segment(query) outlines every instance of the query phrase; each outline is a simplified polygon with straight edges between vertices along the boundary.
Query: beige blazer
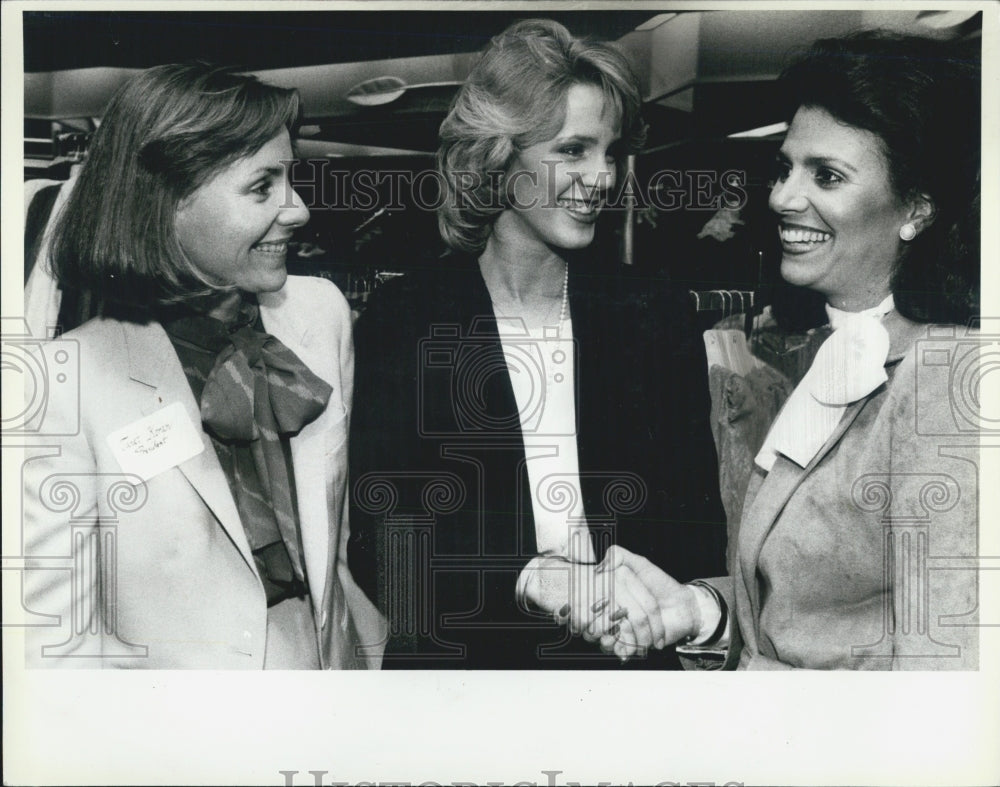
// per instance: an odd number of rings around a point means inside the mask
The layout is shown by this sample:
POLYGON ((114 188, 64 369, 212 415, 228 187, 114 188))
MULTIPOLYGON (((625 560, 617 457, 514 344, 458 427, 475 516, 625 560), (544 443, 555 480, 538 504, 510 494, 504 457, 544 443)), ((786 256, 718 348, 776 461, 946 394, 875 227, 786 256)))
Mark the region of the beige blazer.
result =
POLYGON ((727 596, 735 623, 726 666, 747 669, 974 669, 978 664, 977 612, 978 434, 969 384, 975 384, 977 338, 961 328, 918 325, 894 313, 885 319, 890 336, 888 382, 848 408, 834 433, 804 469, 781 455, 767 475, 757 468, 745 501, 733 576, 709 581, 727 596))
MULTIPOLYGON (((52 344, 79 354, 79 385, 53 386, 42 432, 60 437, 37 438, 40 446, 24 470, 25 605, 30 612, 50 617, 51 625, 28 629, 28 660, 31 665, 226 669, 263 667, 266 642, 267 602, 232 494, 208 436, 202 431, 199 411, 173 347, 161 326, 98 318, 52 344), (144 482, 124 473, 107 442, 107 435, 176 402, 181 403, 205 450, 144 482)), ((334 285, 317 278, 290 277, 281 292, 260 296, 263 325, 334 389, 325 412, 290 441, 301 531, 323 668, 379 666, 385 631, 381 616, 356 585, 347 566, 347 440, 353 379, 353 354, 349 307, 334 285)))

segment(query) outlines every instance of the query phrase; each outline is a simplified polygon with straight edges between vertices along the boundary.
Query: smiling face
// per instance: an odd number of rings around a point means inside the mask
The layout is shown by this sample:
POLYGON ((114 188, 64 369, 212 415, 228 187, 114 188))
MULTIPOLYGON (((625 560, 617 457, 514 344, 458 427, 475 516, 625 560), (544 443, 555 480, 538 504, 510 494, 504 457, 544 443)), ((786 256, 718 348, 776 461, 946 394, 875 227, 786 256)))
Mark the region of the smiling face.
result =
POLYGON ((508 170, 506 179, 509 208, 500 215, 494 228, 508 240, 517 239, 520 243, 553 249, 577 249, 587 247, 594 238, 595 226, 605 194, 614 185, 615 171, 612 149, 620 134, 614 111, 607 107, 601 88, 588 84, 575 84, 566 93, 566 111, 563 126, 553 139, 530 146, 519 152, 508 170))
POLYGON ((856 312, 877 305, 889 294, 894 265, 902 250, 899 229, 916 215, 913 208, 894 193, 879 137, 867 131, 842 124, 822 109, 802 106, 795 114, 778 157, 778 176, 770 194, 769 205, 778 215, 782 249, 781 274, 786 281, 822 292, 832 306, 856 312))
POLYGON ((276 291, 283 286, 287 275, 286 266, 287 243, 295 229, 308 222, 309 212, 287 180, 286 163, 293 159, 288 132, 283 130, 254 154, 238 160, 221 170, 180 203, 175 213, 175 229, 181 248, 196 268, 211 282, 222 287, 233 286, 244 292, 253 293, 276 291))

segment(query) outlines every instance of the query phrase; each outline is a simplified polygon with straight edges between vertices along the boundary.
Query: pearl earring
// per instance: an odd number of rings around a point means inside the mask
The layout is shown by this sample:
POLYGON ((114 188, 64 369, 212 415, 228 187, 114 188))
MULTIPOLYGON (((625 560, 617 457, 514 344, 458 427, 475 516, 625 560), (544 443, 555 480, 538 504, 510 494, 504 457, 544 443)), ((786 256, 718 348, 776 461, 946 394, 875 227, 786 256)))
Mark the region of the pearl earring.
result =
POLYGON ((899 236, 902 240, 907 242, 913 240, 917 234, 915 226, 911 223, 906 223, 899 229, 899 236))

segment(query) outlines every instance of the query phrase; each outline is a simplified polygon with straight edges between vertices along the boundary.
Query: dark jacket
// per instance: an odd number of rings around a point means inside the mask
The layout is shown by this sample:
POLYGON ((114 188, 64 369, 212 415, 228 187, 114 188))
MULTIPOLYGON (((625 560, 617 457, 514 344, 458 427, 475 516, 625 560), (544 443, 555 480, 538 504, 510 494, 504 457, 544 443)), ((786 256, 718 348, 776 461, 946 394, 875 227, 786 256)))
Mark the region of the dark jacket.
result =
MULTIPOLYGON (((519 572, 537 552, 520 425, 489 296, 475 259, 457 258, 436 269, 410 274, 379 289, 356 327, 357 375, 351 434, 352 509, 349 561, 356 578, 389 617, 390 633, 384 668, 593 668, 618 664, 592 644, 571 636, 545 615, 528 613, 515 602, 515 585, 519 572)), ((584 505, 598 560, 612 542, 646 556, 681 581, 714 574, 725 565, 725 519, 719 496, 716 455, 708 423, 710 409, 705 351, 686 297, 658 279, 640 278, 612 265, 598 267, 577 260, 570 265, 569 300, 576 349, 575 368, 578 455, 584 505)), ((629 662, 635 666, 673 668, 679 665, 672 651, 629 662)))

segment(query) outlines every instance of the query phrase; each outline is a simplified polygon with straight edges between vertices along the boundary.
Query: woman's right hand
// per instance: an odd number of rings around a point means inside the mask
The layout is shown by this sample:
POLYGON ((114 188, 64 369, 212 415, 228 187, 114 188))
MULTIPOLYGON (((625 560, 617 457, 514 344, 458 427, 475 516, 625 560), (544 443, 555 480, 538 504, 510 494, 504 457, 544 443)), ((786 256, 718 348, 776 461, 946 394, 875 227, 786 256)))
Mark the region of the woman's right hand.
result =
MULTIPOLYGON (((664 644, 671 644, 697 636, 701 630, 703 621, 695 589, 691 586, 679 583, 649 560, 622 547, 613 544, 608 550, 600 566, 602 573, 610 572, 615 574, 624 571, 632 575, 656 601, 660 619, 659 626, 664 644)), ((602 637, 602 648, 607 649, 609 642, 602 637)))
POLYGON ((651 647, 663 647, 666 642, 656 599, 629 566, 622 564, 611 570, 606 562, 599 564, 576 563, 557 556, 540 556, 533 559, 523 571, 518 584, 519 596, 535 607, 552 614, 556 622, 566 625, 572 633, 592 642, 600 641, 603 650, 624 660, 651 647))

